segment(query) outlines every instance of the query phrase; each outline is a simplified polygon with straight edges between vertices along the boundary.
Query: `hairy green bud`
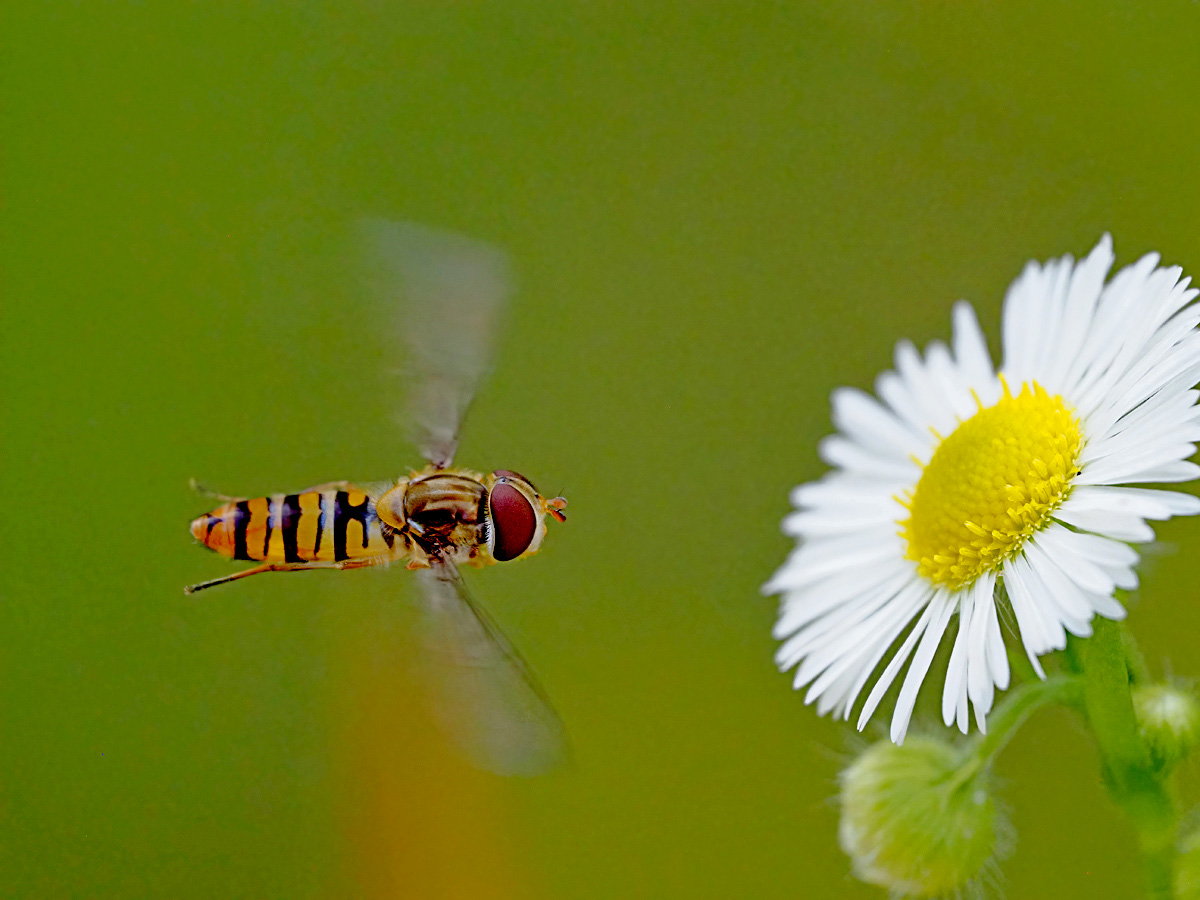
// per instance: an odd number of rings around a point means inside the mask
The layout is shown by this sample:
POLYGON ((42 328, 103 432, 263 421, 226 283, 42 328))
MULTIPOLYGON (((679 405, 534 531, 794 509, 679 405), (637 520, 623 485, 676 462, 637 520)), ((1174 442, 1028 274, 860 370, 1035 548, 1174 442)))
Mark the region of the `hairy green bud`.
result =
POLYGON ((913 737, 901 746, 884 740, 869 747, 841 775, 839 840, 842 848, 850 857, 856 878, 883 887, 898 896, 933 897, 967 891, 996 859, 1000 833, 1007 831, 989 792, 987 767, 970 760, 951 745, 928 738, 913 737))
POLYGON ((1186 757, 1200 736, 1200 711, 1194 698, 1188 693, 1168 684, 1137 685, 1132 692, 1134 707, 1140 733, 1155 767, 1159 772, 1168 772, 1186 757))

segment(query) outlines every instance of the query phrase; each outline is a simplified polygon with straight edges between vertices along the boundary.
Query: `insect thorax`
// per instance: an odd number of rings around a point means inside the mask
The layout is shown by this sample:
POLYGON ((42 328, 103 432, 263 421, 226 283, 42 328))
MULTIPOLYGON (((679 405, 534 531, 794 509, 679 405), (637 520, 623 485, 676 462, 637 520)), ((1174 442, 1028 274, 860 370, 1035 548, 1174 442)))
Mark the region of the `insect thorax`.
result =
POLYGON ((393 527, 404 531, 410 539, 428 553, 447 553, 459 557, 458 551, 475 548, 483 539, 484 516, 483 507, 487 492, 485 485, 475 478, 460 474, 438 473, 403 482, 380 498, 377 505, 379 517, 393 527))

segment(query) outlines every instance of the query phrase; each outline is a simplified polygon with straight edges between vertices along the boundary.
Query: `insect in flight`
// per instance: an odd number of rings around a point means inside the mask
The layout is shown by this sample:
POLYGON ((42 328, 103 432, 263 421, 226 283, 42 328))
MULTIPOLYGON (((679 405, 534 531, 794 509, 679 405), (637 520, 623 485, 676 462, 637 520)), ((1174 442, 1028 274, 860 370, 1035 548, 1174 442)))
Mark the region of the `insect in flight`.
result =
POLYGON ((504 774, 535 774, 558 763, 566 747, 561 723, 524 659, 467 591, 458 567, 481 567, 528 557, 539 551, 546 531, 546 516, 565 522, 565 498, 544 498, 527 478, 503 468, 487 474, 452 465, 461 423, 487 365, 494 324, 510 291, 507 258, 495 248, 458 235, 408 223, 374 220, 363 225, 370 259, 370 286, 383 314, 392 316, 405 352, 408 393, 404 418, 426 466, 396 481, 359 485, 335 481, 292 493, 252 498, 217 497, 225 503, 190 523, 193 536, 207 547, 231 559, 259 562, 252 568, 184 588, 188 594, 263 572, 361 568, 404 561, 419 581, 428 630, 426 645, 440 690, 439 711, 449 733, 479 766, 504 774))

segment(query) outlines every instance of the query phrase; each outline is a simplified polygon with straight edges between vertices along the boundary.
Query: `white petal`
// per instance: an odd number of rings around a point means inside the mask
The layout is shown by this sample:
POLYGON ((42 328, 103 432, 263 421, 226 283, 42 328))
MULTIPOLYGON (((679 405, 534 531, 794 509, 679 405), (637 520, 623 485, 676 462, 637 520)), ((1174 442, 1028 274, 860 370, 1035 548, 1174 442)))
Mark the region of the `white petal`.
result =
POLYGON ((1123 370, 1121 363, 1136 357, 1146 338, 1171 312, 1163 302, 1174 284, 1169 272, 1156 269, 1161 258, 1155 252, 1144 256, 1135 263, 1118 271, 1102 293, 1099 303, 1099 312, 1118 325, 1110 340, 1099 342, 1096 358, 1112 368, 1123 370))
MULTIPOLYGON (((786 588, 774 632, 775 638, 780 639, 859 596, 885 587, 889 582, 906 580, 912 570, 905 560, 897 559, 875 567, 850 567, 801 587, 786 588)), ((767 593, 779 592, 777 588, 767 593)))
POLYGON ((1149 296, 1149 280, 1158 258, 1150 255, 1119 271, 1102 292, 1093 323, 1069 380, 1073 384, 1072 394, 1080 408, 1089 413, 1092 404, 1104 395, 1126 369, 1130 359, 1135 357, 1153 323, 1152 315, 1147 315, 1146 301, 1149 296))
POLYGON ((920 473, 919 467, 910 459, 898 456, 883 456, 867 449, 840 435, 829 435, 818 443, 818 456, 828 465, 842 468, 861 477, 896 483, 900 485, 916 483, 920 473))
MULTIPOLYGON (((1083 512, 1110 512, 1158 520, 1171 518, 1173 505, 1171 492, 1109 486, 1105 485, 1095 486, 1081 485, 1073 490, 1070 498, 1072 510, 1083 512)), ((1200 511, 1200 500, 1177 493, 1175 496, 1185 497, 1196 504, 1195 511, 1200 511)), ((1179 507, 1192 506, 1185 502, 1179 507)))
POLYGON ((891 660, 870 692, 858 719, 857 728, 861 731, 880 702, 901 668, 907 660, 916 643, 928 627, 939 607, 931 601, 926 606, 916 624, 891 660))
POLYGON ((817 481, 804 483, 792 489, 789 496, 791 503, 798 508, 818 508, 829 506, 841 509, 850 507, 859 508, 876 508, 888 498, 884 496, 878 481, 874 479, 866 479, 841 472, 832 472, 817 481))
POLYGON ((769 594, 784 589, 793 589, 806 587, 836 573, 885 564, 901 556, 896 545, 899 541, 884 539, 895 535, 880 534, 876 540, 854 540, 855 536, 839 536, 840 539, 821 539, 807 542, 793 553, 764 589, 769 594))
POLYGON ((1064 572, 1058 560, 1045 551, 1041 543, 1039 534, 1027 541, 1022 550, 1035 572, 1051 591, 1054 602, 1065 610, 1074 619, 1086 621, 1090 620, 1093 610, 1084 597, 1082 589, 1064 572))
MULTIPOLYGON (((893 584, 887 584, 862 604, 867 607, 854 623, 845 624, 833 614, 828 617, 834 626, 829 643, 816 642, 817 651, 799 667, 793 681, 794 688, 801 688, 820 672, 805 701, 810 703, 839 674, 842 665, 834 659, 840 654, 847 660, 857 660, 865 650, 881 645, 880 653, 892 644, 928 599, 928 591, 913 576, 896 592, 893 584)), ((807 641, 809 631, 805 630, 785 644, 791 659, 780 661, 784 646, 775 654, 780 669, 796 664, 793 642, 808 643, 808 647, 800 647, 801 656, 815 645, 807 641)), ((876 658, 865 674, 875 667, 876 658)))
POLYGON ((853 388, 838 388, 832 394, 833 420, 836 427, 855 442, 872 452, 885 456, 901 455, 905 457, 919 453, 925 449, 927 442, 922 434, 912 430, 878 401, 863 391, 853 388))
POLYGON ((920 642, 899 693, 892 720, 890 734, 892 741, 898 744, 903 743, 919 689, 927 673, 955 605, 952 596, 945 592, 938 592, 930 604, 936 611, 920 642))
POLYGON ((968 724, 966 716, 968 700, 966 678, 967 656, 967 644, 972 598, 968 592, 960 601, 958 629, 948 665, 942 700, 942 711, 944 724, 948 727, 957 719, 960 728, 965 735, 968 724))
POLYGON ((1129 411, 1119 418, 1105 434, 1099 434, 1095 428, 1087 426, 1088 442, 1079 459, 1087 461, 1094 452, 1097 458, 1106 454, 1109 445, 1125 446, 1134 444, 1148 434, 1155 440, 1179 427, 1187 428, 1197 421, 1196 401, 1200 396, 1200 392, 1190 388, 1181 381, 1174 385, 1169 385, 1135 409, 1129 411))
POLYGON ((788 668, 800 658, 805 657, 796 674, 794 684, 797 688, 815 678, 837 659, 859 646, 876 633, 879 609, 893 602, 904 586, 903 582, 898 585, 893 581, 870 593, 856 598, 843 608, 798 632, 777 650, 777 665, 782 669, 788 668), (781 659, 786 650, 788 656, 781 659))
POLYGON ((970 589, 973 599, 974 613, 972 617, 968 639, 967 666, 967 680, 968 694, 976 713, 976 717, 981 731, 985 730, 985 713, 990 710, 994 697, 994 684, 987 661, 988 608, 993 605, 994 574, 989 572, 979 577, 970 589))
POLYGON ((927 368, 932 381, 937 387, 943 399, 943 403, 950 409, 958 421, 966 420, 975 414, 980 408, 971 393, 971 386, 958 370, 946 345, 935 341, 929 346, 926 356, 927 368))
POLYGON ((844 703, 843 699, 849 686, 853 681, 856 674, 856 670, 848 670, 826 688, 817 701, 816 708, 819 715, 824 715, 832 711, 835 716, 840 716, 844 703))
POLYGON ((1060 620, 1042 602, 1035 592, 1041 586, 1032 577, 1028 561, 1021 555, 1007 561, 1004 566, 1005 582, 1016 613, 1023 641, 1031 657, 1066 647, 1066 633, 1060 620))
POLYGON ((1124 479, 1125 483, 1171 483, 1195 480, 1200 477, 1200 465, 1189 461, 1179 461, 1149 468, 1130 475, 1124 479))
POLYGON ((1035 303, 1036 314, 1039 320, 1031 363, 1031 375, 1040 381, 1046 381, 1050 368, 1049 364, 1060 343, 1060 335, 1062 316, 1073 270, 1074 260, 1069 254, 1057 260, 1047 263, 1043 270, 1047 280, 1044 293, 1035 303))
POLYGON ((955 361, 967 382, 978 390, 980 386, 995 380, 993 365, 984 336, 972 306, 967 301, 960 301, 954 305, 952 312, 953 322, 953 349, 955 361))
POLYGON ((1094 611, 1079 589, 1033 541, 1028 541, 1022 553, 1029 565, 1029 582, 1033 589, 1036 600, 1046 609, 1053 612, 1068 631, 1081 637, 1089 637, 1091 632, 1090 622, 1094 611))
POLYGON ((1100 296, 1104 280, 1115 258, 1110 235, 1105 234, 1086 259, 1076 266, 1072 276, 1063 317, 1063 329, 1053 361, 1047 368, 1046 381, 1051 390, 1067 390, 1072 386, 1068 380, 1068 374, 1072 369, 1085 341, 1090 323, 1100 296))
MULTIPOLYGON (((915 434, 919 434, 926 439, 927 444, 931 443, 927 416, 922 405, 914 396, 907 381, 895 371, 887 370, 878 375, 875 384, 876 394, 915 434)), ((927 448, 924 453, 929 453, 927 448)))
POLYGON ((1140 473, 1183 460, 1195 453, 1196 448, 1194 444, 1155 444, 1136 453, 1123 454, 1103 459, 1084 468, 1074 480, 1077 485, 1088 485, 1121 484, 1136 480, 1141 481, 1146 479, 1136 478, 1140 473))
MULTIPOLYGON (((1056 525, 1054 531, 1048 530, 1039 534, 1036 539, 1046 552, 1047 567, 1038 571, 1044 575, 1051 574, 1044 579, 1053 591, 1058 577, 1051 571, 1049 561, 1079 589, 1079 597, 1095 612, 1112 619, 1124 619, 1126 609, 1113 597, 1114 580, 1104 569, 1072 551, 1070 538, 1079 537, 1056 525)), ((1062 599, 1065 593, 1061 589, 1055 598, 1062 599)))
POLYGON ((1089 559, 1082 553, 1076 551, 1072 538, 1076 535, 1057 523, 1052 523, 1049 527, 1038 534, 1036 540, 1059 565, 1072 581, 1084 591, 1103 594, 1111 594, 1114 588, 1114 581, 1099 565, 1089 559))
POLYGON ((882 527, 893 532, 897 529, 896 522, 904 516, 904 506, 893 501, 889 506, 876 510, 837 510, 830 508, 800 511, 787 515, 782 522, 782 532, 793 537, 815 537, 853 533, 861 535, 865 531, 872 531, 882 527))
MULTIPOLYGON (((1017 576, 1013 574, 1013 560, 1007 560, 1003 567, 1003 579, 1017 622, 1023 647, 1036 674, 1044 680, 1045 675, 1037 656, 1055 649, 1054 642, 1033 605, 1027 590, 1017 583, 1017 576)), ((1065 645, 1065 634, 1059 625, 1059 630, 1065 645)))
MULTIPOLYGON (((1061 530, 1069 541, 1072 551, 1085 558, 1102 565, 1106 564, 1122 566, 1132 566, 1140 560, 1139 554, 1128 544, 1098 535, 1084 532, 1073 532, 1066 529, 1061 530)), ((1051 529, 1062 528, 1058 525, 1051 525, 1051 529)))
POLYGON ((1118 488, 1128 494, 1147 500, 1153 500, 1164 505, 1169 516, 1176 516, 1200 514, 1200 497, 1177 491, 1134 488, 1118 488))
POLYGON ((1092 595, 1089 599, 1097 613, 1103 617, 1117 621, 1123 620, 1128 612, 1112 595, 1092 595))
MULTIPOLYGON (((999 690, 1006 690, 1009 684, 1010 670, 1006 651, 1000 626, 996 603, 993 596, 988 599, 986 608, 988 617, 987 632, 987 661, 992 681, 999 690)), ((995 579, 993 577, 993 592, 995 579)))
POLYGON ((1138 576, 1132 568, 1121 566, 1112 566, 1101 564, 1101 567, 1112 580, 1116 588, 1118 588, 1128 591, 1136 590, 1139 584, 1138 576))
POLYGON ((1152 541, 1154 537, 1153 530, 1139 517, 1106 512, 1084 511, 1074 511, 1070 498, 1052 515, 1055 519, 1078 528, 1118 540, 1136 543, 1152 541))
MULTIPOLYGON (((831 662, 812 683, 805 702, 809 703, 841 686, 843 695, 853 686, 854 679, 861 674, 864 667, 864 658, 868 658, 875 649, 881 647, 880 653, 895 640, 911 620, 918 607, 904 605, 902 597, 893 598, 893 606, 881 611, 871 619, 870 628, 862 628, 858 640, 837 659, 831 662), (851 677, 843 682, 848 673, 851 677)), ((804 682, 798 669, 794 685, 799 688, 804 682)), ((844 704, 844 697, 833 697, 835 705, 844 704)))
POLYGON ((924 418, 928 428, 941 435, 949 434, 957 424, 956 416, 911 343, 906 341, 902 341, 897 344, 895 354, 896 370, 909 386, 913 398, 920 403, 924 413, 924 418))
POLYGON ((1089 426, 1095 434, 1107 433, 1120 418, 1169 385, 1179 382, 1187 386, 1195 384, 1200 367, 1197 349, 1200 344, 1200 336, 1187 333, 1192 326, 1190 314, 1182 320, 1169 322, 1164 330, 1152 335, 1147 345, 1141 348, 1140 355, 1130 360, 1128 368, 1123 371, 1114 368, 1108 379, 1097 383, 1091 391, 1078 397, 1078 408, 1086 411, 1089 426))
POLYGON ((1200 423, 1200 410, 1194 405, 1200 392, 1176 386, 1168 386, 1135 409, 1125 414, 1104 434, 1098 434, 1092 424, 1085 421, 1083 425, 1087 441, 1080 454, 1080 462, 1085 466, 1092 462, 1112 455, 1116 452, 1137 451, 1162 443, 1177 444, 1194 442, 1195 427, 1200 423))
MULTIPOLYGON (((900 632, 885 639, 878 639, 875 643, 864 648, 862 656, 866 661, 862 665, 860 673, 843 702, 843 717, 848 721, 852 706, 870 676, 900 632)), ((895 603, 896 621, 902 621, 901 630, 918 611, 928 605, 932 598, 932 591, 924 579, 914 579, 907 590, 897 597, 895 603)))
POLYGON ((1125 419, 1118 423, 1119 429, 1102 438, 1088 441, 1079 456, 1079 464, 1086 470, 1096 462, 1110 458, 1118 454, 1138 454, 1158 446, 1179 446, 1200 441, 1200 423, 1197 419, 1197 410, 1191 409, 1184 413, 1167 410, 1175 418, 1169 419, 1164 416, 1156 416, 1148 421, 1125 427, 1125 419))
MULTIPOLYGON (((1040 341, 1044 330, 1042 316, 1044 309, 1043 299, 1049 290, 1053 277, 1036 262, 1030 262, 1010 287, 1005 297, 1003 313, 1003 327, 1004 359, 1001 371, 1011 375, 1018 384, 1034 377, 1040 341)), ((1055 264, 1049 262, 1047 269, 1055 264)))

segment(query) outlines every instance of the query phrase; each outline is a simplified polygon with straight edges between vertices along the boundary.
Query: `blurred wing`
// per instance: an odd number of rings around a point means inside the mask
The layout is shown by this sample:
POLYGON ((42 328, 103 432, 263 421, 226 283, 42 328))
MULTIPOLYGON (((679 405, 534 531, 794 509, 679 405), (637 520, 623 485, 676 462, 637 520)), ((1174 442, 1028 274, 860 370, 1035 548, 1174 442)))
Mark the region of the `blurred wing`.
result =
POLYGON ((437 563, 433 569, 417 570, 425 597, 428 626, 425 644, 436 691, 437 713, 445 730, 476 766, 499 774, 530 776, 544 772, 561 762, 566 752, 565 734, 561 721, 525 661, 482 608, 471 599, 454 565, 437 563))
POLYGON ((439 468, 451 464, 456 447, 460 425, 480 381, 490 365, 492 337, 503 305, 512 290, 508 257, 497 248, 454 233, 399 221, 369 220, 363 224, 370 253, 369 278, 377 300, 393 317, 398 343, 403 344, 408 393, 405 415, 415 445, 424 457, 439 468))

